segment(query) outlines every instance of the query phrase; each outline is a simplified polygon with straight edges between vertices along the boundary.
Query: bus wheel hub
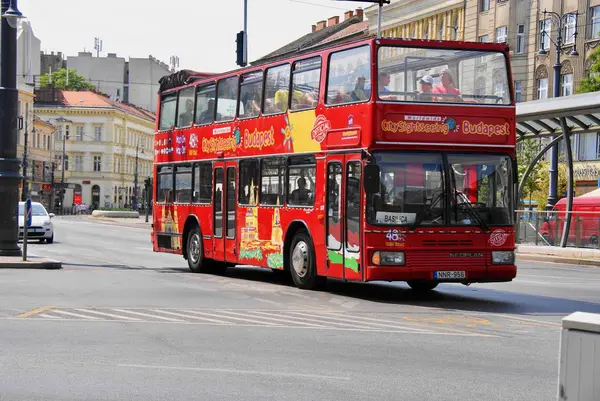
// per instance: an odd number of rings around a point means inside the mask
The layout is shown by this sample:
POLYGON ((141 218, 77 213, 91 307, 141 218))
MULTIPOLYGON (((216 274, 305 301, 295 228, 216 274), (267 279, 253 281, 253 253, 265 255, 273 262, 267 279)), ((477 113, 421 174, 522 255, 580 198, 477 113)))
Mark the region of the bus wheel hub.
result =
POLYGON ((307 274, 308 268, 308 248, 305 242, 301 241, 296 244, 296 245, 292 254, 292 265, 296 273, 299 277, 303 277, 307 274))

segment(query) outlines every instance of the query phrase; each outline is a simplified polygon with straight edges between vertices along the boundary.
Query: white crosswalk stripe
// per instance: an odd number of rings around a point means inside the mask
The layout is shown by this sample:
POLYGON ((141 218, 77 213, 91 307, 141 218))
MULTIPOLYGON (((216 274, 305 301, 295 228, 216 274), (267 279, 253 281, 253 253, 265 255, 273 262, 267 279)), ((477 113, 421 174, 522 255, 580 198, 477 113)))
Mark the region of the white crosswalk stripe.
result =
POLYGON ((180 324, 246 326, 270 328, 290 328, 347 331, 360 331, 415 334, 434 334, 479 336, 485 334, 466 331, 452 333, 445 329, 431 325, 415 324, 408 322, 399 315, 395 320, 387 313, 384 319, 371 315, 363 316, 343 310, 316 310, 232 309, 146 308, 53 308, 22 318, 58 321, 119 322, 133 323, 165 323, 180 324))

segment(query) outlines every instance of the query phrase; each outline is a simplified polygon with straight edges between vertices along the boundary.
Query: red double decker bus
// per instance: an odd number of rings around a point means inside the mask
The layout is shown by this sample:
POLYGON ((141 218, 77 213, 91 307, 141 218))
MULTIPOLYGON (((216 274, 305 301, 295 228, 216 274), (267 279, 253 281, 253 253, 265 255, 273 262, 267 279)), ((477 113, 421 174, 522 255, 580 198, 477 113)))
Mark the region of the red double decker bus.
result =
POLYGON ((504 44, 371 38, 355 41, 221 74, 179 73, 161 79, 160 107, 155 138, 153 223, 152 240, 154 251, 182 254, 193 272, 207 272, 238 264, 257 266, 289 272, 298 288, 313 289, 329 278, 353 281, 406 281, 414 290, 427 291, 444 281, 464 283, 509 281, 516 277, 514 223, 516 170, 515 157, 515 116, 508 47, 504 44))

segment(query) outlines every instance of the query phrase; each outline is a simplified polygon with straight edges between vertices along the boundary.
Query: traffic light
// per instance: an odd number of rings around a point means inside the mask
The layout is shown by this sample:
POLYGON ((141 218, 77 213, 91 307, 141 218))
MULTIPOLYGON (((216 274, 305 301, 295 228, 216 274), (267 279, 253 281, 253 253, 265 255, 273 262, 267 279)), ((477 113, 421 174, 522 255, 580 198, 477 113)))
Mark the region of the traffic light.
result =
POLYGON ((242 67, 245 67, 247 61, 244 52, 245 44, 244 46, 245 39, 245 35, 244 31, 241 31, 236 34, 236 64, 242 67))

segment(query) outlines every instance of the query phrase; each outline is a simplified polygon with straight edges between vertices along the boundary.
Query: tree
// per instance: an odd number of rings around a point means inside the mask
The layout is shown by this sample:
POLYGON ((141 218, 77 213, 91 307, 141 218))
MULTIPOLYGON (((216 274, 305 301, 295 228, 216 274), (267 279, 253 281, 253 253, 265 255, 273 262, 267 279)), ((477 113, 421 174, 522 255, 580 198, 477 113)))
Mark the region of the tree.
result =
POLYGON ((79 74, 77 74, 77 69, 68 69, 68 82, 67 79, 67 69, 63 68, 54 72, 51 74, 45 74, 40 77, 40 87, 45 88, 52 86, 57 89, 70 90, 77 91, 90 90, 96 87, 79 74))
MULTIPOLYGON (((538 179, 539 189, 533 193, 533 199, 538 202, 538 210, 544 210, 546 206, 549 190, 549 162, 541 162, 539 181, 538 179)), ((565 195, 567 190, 567 171, 566 164, 562 163, 558 163, 558 174, 557 197, 559 199, 565 195)))
MULTIPOLYGON (((521 142, 520 151, 518 157, 518 162, 519 184, 523 178, 525 172, 531 162, 538 153, 540 149, 540 142, 536 139, 526 139, 521 142)), ((521 204, 523 198, 524 199, 528 198, 530 206, 534 193, 540 190, 540 176, 542 168, 542 165, 538 162, 533 168, 523 186, 522 199, 518 199, 521 204)))
POLYGON ((589 58, 590 62, 591 62, 590 75, 582 80, 577 90, 577 93, 584 93, 600 91, 600 47, 597 47, 592 53, 589 58))

